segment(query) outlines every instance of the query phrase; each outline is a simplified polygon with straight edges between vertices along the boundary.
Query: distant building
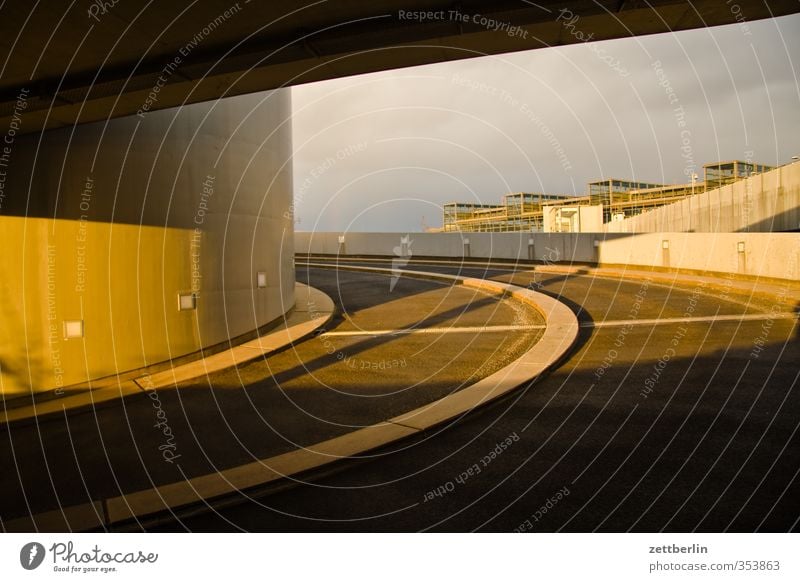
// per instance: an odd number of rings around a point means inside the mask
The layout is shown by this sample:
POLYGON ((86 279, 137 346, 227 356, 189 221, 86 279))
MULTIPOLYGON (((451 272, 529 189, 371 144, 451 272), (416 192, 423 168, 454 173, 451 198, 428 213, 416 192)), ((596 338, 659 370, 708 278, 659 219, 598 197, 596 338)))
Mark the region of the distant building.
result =
POLYGON ((746 161, 733 160, 735 161, 719 162, 704 165, 705 182, 708 190, 720 187, 750 176, 754 174, 759 174, 774 169, 775 167, 746 161))
POLYGON ((597 216, 601 216, 600 226, 605 223, 622 220, 649 210, 675 202, 687 197, 743 179, 755 173, 765 172, 775 168, 762 164, 742 161, 713 162, 704 166, 704 180, 700 182, 695 174, 690 184, 662 184, 611 178, 594 181, 587 184, 586 196, 559 194, 527 193, 522 192, 506 194, 499 205, 458 202, 446 203, 443 208, 443 232, 511 232, 516 231, 539 232, 559 232, 566 228, 586 231, 590 223, 596 229, 597 216), (545 207, 550 214, 549 220, 545 220, 545 207), (587 207, 598 207, 600 211, 589 211, 587 207))
POLYGON ((631 200, 631 193, 640 190, 647 190, 660 188, 665 185, 660 184, 614 179, 613 178, 590 182, 587 186, 587 191, 590 205, 603 205, 603 222, 609 222, 613 213, 623 210, 617 206, 623 202, 627 202, 631 200))
POLYGON ((544 204, 557 204, 572 203, 580 198, 570 195, 517 192, 504 195, 500 205, 490 205, 473 203, 455 202, 446 203, 443 207, 443 231, 480 232, 543 231, 543 218, 542 213, 544 204))
POLYGON ((602 230, 603 220, 603 207, 599 205, 575 205, 553 206, 545 205, 543 212, 543 231, 556 233, 561 232, 597 232, 602 230))

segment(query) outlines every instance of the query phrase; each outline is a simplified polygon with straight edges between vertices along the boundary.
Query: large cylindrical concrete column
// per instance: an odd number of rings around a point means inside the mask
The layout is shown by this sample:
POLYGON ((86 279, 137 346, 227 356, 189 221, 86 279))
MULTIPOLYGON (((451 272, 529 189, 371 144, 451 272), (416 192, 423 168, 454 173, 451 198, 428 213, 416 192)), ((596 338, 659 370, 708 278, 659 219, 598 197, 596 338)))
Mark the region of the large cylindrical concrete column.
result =
POLYGON ((252 331, 283 316, 294 304, 292 197, 290 101, 289 89, 198 104, 26 136, 12 135, 6 157, 4 195, 0 209, 0 287, 0 389, 5 395, 49 390, 168 360, 252 331))

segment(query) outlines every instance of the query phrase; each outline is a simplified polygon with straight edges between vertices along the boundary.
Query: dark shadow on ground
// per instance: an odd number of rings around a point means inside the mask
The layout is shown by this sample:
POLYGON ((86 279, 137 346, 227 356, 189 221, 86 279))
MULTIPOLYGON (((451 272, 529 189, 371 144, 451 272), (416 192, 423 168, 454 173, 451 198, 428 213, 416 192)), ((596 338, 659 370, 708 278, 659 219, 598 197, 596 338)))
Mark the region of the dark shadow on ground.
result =
MULTIPOLYGON (((696 324, 682 335, 675 353, 645 398, 642 393, 680 327, 671 325, 648 337, 649 330, 639 329, 626 338, 631 350, 621 352, 598 380, 596 372, 616 340, 616 329, 595 329, 592 339, 561 368, 502 406, 489 407, 463 420, 450 430, 404 451, 305 486, 263 499, 264 508, 249 502, 221 513, 237 527, 252 531, 415 531, 430 528, 436 531, 510 531, 520 528, 536 531, 673 531, 788 531, 796 528, 800 510, 800 435, 796 432, 800 395, 797 384, 800 373, 800 345, 794 339, 793 321, 776 320, 763 351, 756 358, 753 349, 763 322, 696 324), (484 466, 481 461, 511 434, 520 438, 484 466), (477 462, 482 472, 461 483, 455 479, 477 462), (425 501, 431 491, 452 482, 452 491, 425 501), (566 488, 569 493, 542 511, 556 494, 566 488), (399 512, 387 517, 374 517, 395 510, 399 512)), ((234 527, 208 514, 161 530, 188 528, 198 531, 226 531, 234 527)))
MULTIPOLYGON (((315 337, 277 355, 181 385, 181 389, 131 397, 112 407, 43 419, 38 425, 6 426, 0 437, 0 462, 9 469, 2 474, 0 513, 2 520, 26 514, 30 506, 36 512, 105 498, 216 471, 309 445, 391 417, 438 399, 476 380, 477 365, 499 351, 498 366, 517 357, 530 346, 513 344, 503 335, 496 343, 468 334, 459 334, 443 348, 431 354, 433 362, 413 361, 407 366, 357 372, 341 365, 335 354, 325 353, 315 337), (426 381, 412 389, 408 388, 416 373, 426 381), (435 360, 443 355, 455 358, 448 363, 435 360), (335 388, 349 388, 353 395, 335 388), (176 458, 165 460, 166 451, 176 458), (336 372, 326 369, 338 365, 336 372), (334 383, 330 388, 322 380, 334 383)), ((356 337, 342 348, 351 358, 369 351, 383 350, 389 362, 397 360, 399 351, 416 349, 412 337, 400 336, 356 337)), ((497 298, 480 293, 472 301, 416 321, 417 328, 431 328, 458 315, 498 302, 497 298)), ((540 332, 531 332, 518 336, 534 344, 540 332)))

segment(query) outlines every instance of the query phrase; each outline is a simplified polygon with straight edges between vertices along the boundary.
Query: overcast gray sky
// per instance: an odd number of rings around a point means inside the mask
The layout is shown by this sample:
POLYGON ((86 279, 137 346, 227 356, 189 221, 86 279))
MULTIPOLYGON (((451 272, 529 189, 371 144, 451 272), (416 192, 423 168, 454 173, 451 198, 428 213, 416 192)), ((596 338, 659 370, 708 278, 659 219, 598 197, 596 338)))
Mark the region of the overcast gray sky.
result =
POLYGON ((800 14, 778 19, 721 27, 492 56, 327 81, 293 88, 294 188, 299 230, 336 231, 420 231, 424 220, 429 227, 441 225, 441 204, 455 199, 497 204, 504 193, 516 191, 584 194, 587 181, 613 176, 660 183, 687 183, 693 170, 702 176, 702 165, 711 161, 748 158, 768 164, 785 163, 800 152, 800 86, 796 64, 800 61, 800 14))

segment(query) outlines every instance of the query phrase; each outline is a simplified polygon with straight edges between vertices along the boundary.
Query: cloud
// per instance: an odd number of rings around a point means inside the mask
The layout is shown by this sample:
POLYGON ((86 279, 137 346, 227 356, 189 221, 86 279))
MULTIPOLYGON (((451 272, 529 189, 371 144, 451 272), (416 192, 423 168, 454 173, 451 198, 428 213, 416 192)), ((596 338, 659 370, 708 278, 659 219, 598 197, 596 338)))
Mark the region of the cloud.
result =
POLYGON ((688 136, 694 164, 744 157, 751 150, 756 160, 770 164, 783 163, 800 151, 800 93, 795 64, 800 52, 800 15, 737 25, 508 54, 344 78, 293 88, 296 199, 301 230, 419 231, 423 223, 441 224, 441 204, 455 199, 495 203, 509 191, 584 193, 586 181, 609 176, 667 183, 687 181, 687 161, 681 150, 688 136))

